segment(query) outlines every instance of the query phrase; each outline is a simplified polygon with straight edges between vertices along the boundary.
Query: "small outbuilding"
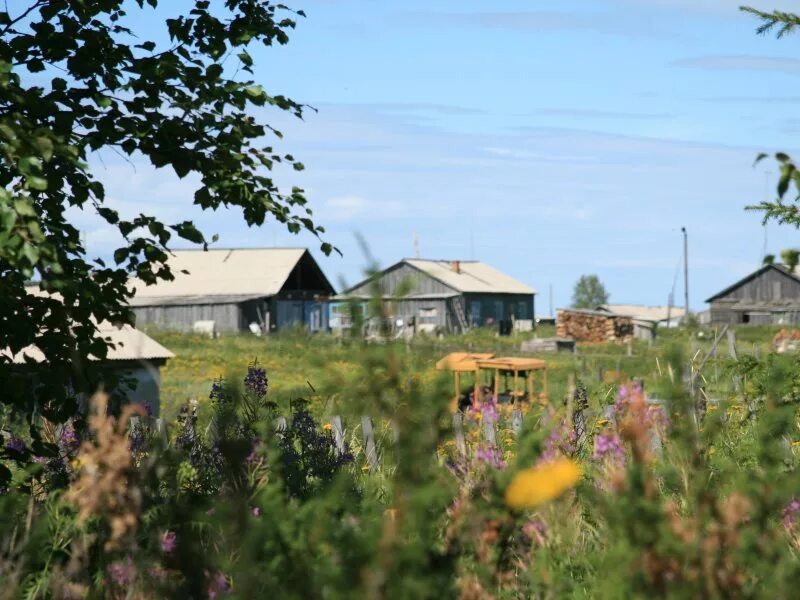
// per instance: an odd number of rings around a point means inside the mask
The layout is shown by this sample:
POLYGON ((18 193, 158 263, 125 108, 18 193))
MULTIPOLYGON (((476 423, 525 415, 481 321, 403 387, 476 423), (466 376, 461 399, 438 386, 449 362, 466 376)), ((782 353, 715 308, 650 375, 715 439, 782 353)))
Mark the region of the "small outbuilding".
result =
POLYGON ((732 324, 771 325, 800 325, 800 278, 797 273, 780 264, 765 265, 709 298, 706 302, 710 305, 710 325, 732 324))
MULTIPOLYGON (((105 322, 98 325, 98 335, 108 343, 107 355, 102 360, 90 357, 92 363, 102 375, 102 379, 107 387, 109 381, 116 381, 119 389, 107 389, 111 392, 118 392, 126 401, 150 406, 155 416, 159 415, 160 408, 161 368, 175 355, 163 346, 139 330, 128 325, 118 326, 105 322)), ((46 367, 45 356, 37 346, 27 346, 12 357, 7 349, 4 353, 22 372, 31 374, 36 379, 38 371, 46 367)))
POLYGON ((268 333, 295 326, 305 327, 310 332, 325 331, 328 327, 328 313, 326 303, 335 290, 309 251, 303 248, 240 248, 242 249, 182 250, 174 251, 168 263, 176 279, 149 286, 138 280, 131 282, 136 292, 131 302, 138 327, 151 326, 180 331, 192 331, 197 323, 204 322, 216 332, 226 333, 246 331, 268 333))
POLYGON ((384 301, 385 313, 392 321, 394 330, 411 328, 415 332, 431 332, 438 331, 463 332, 471 328, 489 326, 528 331, 533 328, 536 290, 479 261, 404 259, 343 292, 331 306, 331 315, 342 315, 348 302, 366 302, 377 293, 384 301))

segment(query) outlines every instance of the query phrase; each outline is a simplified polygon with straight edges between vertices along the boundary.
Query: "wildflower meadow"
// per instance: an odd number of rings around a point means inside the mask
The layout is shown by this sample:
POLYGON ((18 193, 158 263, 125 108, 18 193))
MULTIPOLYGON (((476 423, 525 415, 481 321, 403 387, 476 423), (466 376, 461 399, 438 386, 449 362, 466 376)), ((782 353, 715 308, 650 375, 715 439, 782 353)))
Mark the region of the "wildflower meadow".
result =
POLYGON ((208 378, 203 399, 189 399, 177 408, 175 419, 158 421, 136 404, 110 416, 102 392, 94 396, 89 420, 55 428, 43 419, 29 428, 4 417, 2 461, 11 474, 2 495, 2 577, 7 597, 211 598, 308 597, 473 598, 788 597, 799 580, 800 491, 797 487, 799 359, 771 354, 716 360, 728 392, 705 400, 705 388, 689 390, 689 363, 680 343, 665 341, 659 352, 662 377, 623 378, 610 384, 583 384, 575 356, 563 391, 532 403, 505 404, 489 397, 454 415, 450 410, 451 382, 447 376, 415 377, 420 360, 401 343, 369 344, 345 340, 346 352, 364 374, 349 381, 345 402, 313 393, 277 403, 271 395, 282 374, 255 359, 244 360, 238 376, 208 378), (372 437, 366 437, 361 417, 369 415, 372 437))

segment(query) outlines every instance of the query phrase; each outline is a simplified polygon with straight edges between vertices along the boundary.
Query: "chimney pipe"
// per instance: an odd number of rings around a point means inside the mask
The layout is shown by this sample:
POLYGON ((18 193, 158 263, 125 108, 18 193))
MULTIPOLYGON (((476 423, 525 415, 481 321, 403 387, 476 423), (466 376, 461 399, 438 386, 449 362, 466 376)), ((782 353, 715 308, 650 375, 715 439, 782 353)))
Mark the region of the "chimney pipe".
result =
POLYGON ((451 262, 451 267, 454 273, 460 274, 461 270, 460 265, 460 261, 456 260, 451 262))

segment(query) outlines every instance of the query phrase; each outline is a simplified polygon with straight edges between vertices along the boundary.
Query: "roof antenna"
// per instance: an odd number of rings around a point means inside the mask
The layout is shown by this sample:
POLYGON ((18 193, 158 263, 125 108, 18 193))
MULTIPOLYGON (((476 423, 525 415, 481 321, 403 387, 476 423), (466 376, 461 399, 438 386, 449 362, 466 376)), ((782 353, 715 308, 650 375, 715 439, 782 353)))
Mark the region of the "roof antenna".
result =
POLYGON ((415 231, 413 234, 413 245, 414 255, 416 259, 420 259, 419 242, 418 237, 415 231))

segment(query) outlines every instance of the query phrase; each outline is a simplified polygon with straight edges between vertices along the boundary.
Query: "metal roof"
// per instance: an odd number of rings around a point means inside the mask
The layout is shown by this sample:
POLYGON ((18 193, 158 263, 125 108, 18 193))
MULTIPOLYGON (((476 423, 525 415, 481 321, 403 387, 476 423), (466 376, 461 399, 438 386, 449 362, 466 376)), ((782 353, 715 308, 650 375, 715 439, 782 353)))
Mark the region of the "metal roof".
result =
POLYGON ((455 290, 462 293, 498 293, 521 294, 535 294, 536 290, 493 268, 479 261, 451 261, 439 260, 405 259, 404 262, 422 271, 455 290))
MULTIPOLYGON (((276 295, 284 285, 296 265, 308 251, 304 248, 244 248, 240 249, 184 250, 173 251, 168 263, 175 277, 174 281, 162 281, 149 286, 139 280, 133 279, 131 284, 135 290, 135 299, 132 306, 159 305, 159 299, 185 297, 238 296, 263 297, 276 295)), ((178 303, 171 299, 172 304, 178 303)))
POLYGON ((631 317, 637 320, 658 322, 667 320, 667 318, 679 318, 685 316, 685 309, 674 306, 671 309, 666 306, 652 306, 629 304, 605 304, 598 307, 599 310, 604 310, 617 315, 622 315, 631 317))
MULTIPOLYGON (((109 347, 105 361, 126 361, 167 359, 174 358, 174 354, 142 332, 128 325, 120 327, 104 322, 98 327, 99 335, 115 347, 109 347)), ((32 344, 12 357, 13 364, 40 363, 45 362, 45 357, 41 350, 32 344)), ((7 357, 11 354, 7 349, 0 352, 7 357)), ((93 360, 98 360, 94 357, 89 358, 93 360)))
POLYGON ((709 298, 704 302, 710 303, 728 294, 732 291, 754 279, 771 269, 774 269, 793 280, 800 282, 800 277, 798 277, 798 268, 796 267, 794 271, 790 271, 788 268, 781 264, 769 264, 765 265, 731 285, 709 298))
POLYGON ((236 304, 247 301, 268 297, 262 294, 222 294, 205 296, 197 295, 175 296, 165 296, 143 297, 135 296, 129 301, 129 305, 133 307, 158 306, 176 306, 218 304, 236 304))

